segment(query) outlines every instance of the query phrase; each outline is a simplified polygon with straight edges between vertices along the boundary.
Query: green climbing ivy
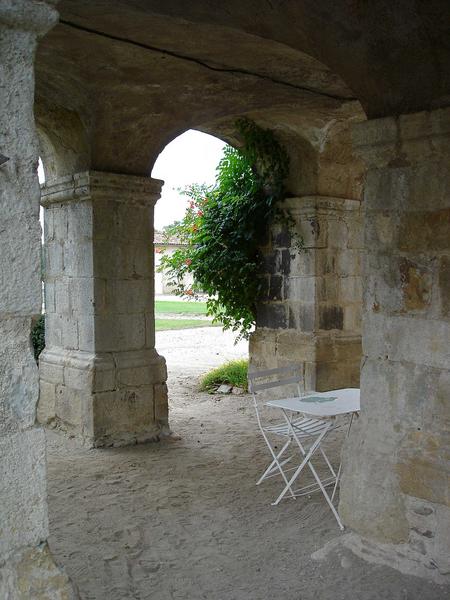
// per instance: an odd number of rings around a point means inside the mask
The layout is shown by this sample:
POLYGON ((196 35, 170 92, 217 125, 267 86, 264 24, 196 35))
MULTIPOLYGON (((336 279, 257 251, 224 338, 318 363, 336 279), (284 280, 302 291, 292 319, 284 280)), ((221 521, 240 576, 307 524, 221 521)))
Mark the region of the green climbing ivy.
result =
POLYGON ((268 230, 269 223, 275 219, 289 224, 291 217, 280 208, 279 204, 285 197, 284 183, 289 171, 289 159, 287 153, 271 131, 262 129, 248 119, 240 119, 235 123, 244 143, 240 150, 227 145, 217 168, 216 184, 211 187, 196 184, 187 187, 183 192, 190 200, 184 219, 165 229, 167 237, 176 236, 185 246, 168 255, 163 255, 159 269, 167 273, 177 295, 194 296, 201 292, 208 295, 207 312, 226 329, 238 332, 240 337, 247 337, 255 322, 257 298, 261 289, 261 255, 259 249, 268 230), (192 273, 195 282, 192 287, 187 288, 184 282, 186 273, 192 273))

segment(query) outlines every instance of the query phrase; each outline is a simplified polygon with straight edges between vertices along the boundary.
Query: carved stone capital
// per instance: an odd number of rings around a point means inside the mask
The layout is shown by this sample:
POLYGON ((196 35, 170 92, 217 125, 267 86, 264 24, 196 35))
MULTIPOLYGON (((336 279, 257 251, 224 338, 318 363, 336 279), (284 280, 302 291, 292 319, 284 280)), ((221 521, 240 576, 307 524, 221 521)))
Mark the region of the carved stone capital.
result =
POLYGON ((45 207, 55 204, 101 200, 145 206, 154 205, 159 198, 163 181, 148 177, 93 171, 84 171, 52 182, 41 187, 41 204, 45 207))

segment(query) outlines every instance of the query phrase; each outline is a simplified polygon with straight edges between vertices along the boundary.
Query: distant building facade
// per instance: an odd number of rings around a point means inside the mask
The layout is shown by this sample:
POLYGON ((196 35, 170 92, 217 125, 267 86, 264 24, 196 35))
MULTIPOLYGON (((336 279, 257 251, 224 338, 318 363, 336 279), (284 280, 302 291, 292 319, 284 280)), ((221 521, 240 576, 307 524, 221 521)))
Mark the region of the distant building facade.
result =
MULTIPOLYGON (((158 269, 161 263, 161 257, 164 255, 169 255, 174 253, 178 249, 183 248, 186 246, 175 236, 168 237, 162 232, 155 230, 154 239, 155 280, 155 295, 174 295, 174 286, 169 285, 170 283, 170 278, 164 271, 162 272, 158 269)), ((189 273, 184 280, 186 287, 189 287, 193 285, 193 276, 189 273)))

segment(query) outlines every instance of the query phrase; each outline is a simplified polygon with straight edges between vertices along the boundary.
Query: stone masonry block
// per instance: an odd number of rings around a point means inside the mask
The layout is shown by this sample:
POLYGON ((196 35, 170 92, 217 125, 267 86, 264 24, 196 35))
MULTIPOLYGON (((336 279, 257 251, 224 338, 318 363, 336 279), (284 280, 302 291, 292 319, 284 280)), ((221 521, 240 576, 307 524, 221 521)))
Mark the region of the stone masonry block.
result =
POLYGON ((64 272, 64 245, 58 241, 52 241, 45 244, 44 249, 44 266, 45 280, 53 280, 54 278, 62 276, 64 272))
POLYGON ((40 380, 55 384, 64 382, 64 365, 62 361, 57 364, 45 359, 48 354, 44 349, 39 358, 39 370, 40 380))
POLYGON ((86 241, 91 242, 93 235, 93 219, 92 215, 94 210, 91 202, 72 202, 64 204, 64 208, 67 212, 67 230, 65 236, 68 240, 82 242, 86 241))
POLYGON ((316 350, 316 345, 315 336, 308 334, 303 334, 293 331, 288 331, 277 334, 277 357, 295 360, 299 362, 310 362, 315 360, 316 350))
POLYGON ((289 301, 289 318, 288 329, 296 329, 302 332, 310 332, 314 331, 316 320, 316 307, 315 303, 306 303, 289 301))
MULTIPOLYGON (((401 170, 402 182, 400 202, 397 206, 393 204, 394 211, 400 209, 406 212, 424 211, 425 202, 428 211, 433 211, 450 208, 450 195, 448 192, 448 182, 450 175, 450 166, 448 157, 440 156, 433 162, 405 168, 401 170)), ((392 201, 399 200, 398 195, 395 195, 392 201)))
POLYGON ((56 417, 73 428, 78 429, 84 420, 84 415, 87 409, 86 405, 89 401, 89 394, 86 389, 74 389, 60 384, 56 386, 56 400, 55 404, 56 408, 56 417))
POLYGON ((46 316, 46 347, 61 347, 69 349, 77 349, 79 345, 78 334, 78 323, 76 319, 56 313, 51 313, 46 316))
POLYGON ((327 242, 327 247, 337 249, 343 249, 347 248, 349 236, 349 229, 348 225, 344 219, 328 218, 326 225, 328 231, 327 242))
POLYGON ((319 305, 319 328, 325 330, 335 330, 333 329, 342 330, 344 327, 344 310, 341 306, 337 305, 319 305))
POLYGON ((153 279, 149 277, 145 278, 133 280, 128 279, 124 280, 116 279, 108 281, 106 289, 106 300, 107 310, 114 313, 123 314, 145 313, 152 302, 153 294, 153 279))
POLYGON ((311 249, 301 252, 296 252, 292 253, 294 257, 292 258, 291 254, 291 250, 287 251, 290 259, 290 265, 289 274, 292 276, 315 276, 316 272, 316 251, 311 249))
POLYGON ((257 327, 264 327, 278 329, 282 329, 286 328, 288 321, 287 308, 284 303, 259 303, 257 307, 257 318, 256 316, 257 327))
POLYGON ((396 250, 398 246, 398 235, 400 215, 389 211, 366 211, 365 234, 365 244, 367 249, 376 248, 380 252, 391 252, 396 250))
POLYGON ((77 277, 93 277, 93 248, 91 240, 80 239, 69 239, 64 244, 63 248, 64 254, 63 258, 64 262, 64 274, 68 276, 77 277))
POLYGON ((39 223, 36 218, 22 216, 7 220, 2 217, 2 227, 0 239, 0 255, 2 262, 0 293, 0 312, 11 315, 36 314, 40 313, 40 297, 41 281, 39 247, 40 233, 39 223), (19 235, 23 243, 16 243, 19 235), (22 232, 26 232, 25 237, 22 232), (22 284, 26 281, 27 285, 22 284))
POLYGON ((66 365, 64 368, 64 383, 66 386, 76 390, 83 390, 88 391, 93 389, 94 371, 93 365, 86 364, 82 368, 66 365))
POLYGON ((350 305, 346 305, 343 310, 344 312, 343 329, 348 332, 358 332, 361 330, 362 316, 362 306, 358 303, 350 305))
POLYGON ((124 314, 122 315, 115 315, 113 319, 108 316, 98 315, 95 319, 95 346, 98 352, 117 352, 127 350, 137 350, 145 347, 146 339, 146 331, 144 314, 124 314))
POLYGON ((102 279, 87 277, 73 277, 69 279, 68 289, 70 306, 72 312, 78 315, 79 320, 83 320, 83 315, 91 315, 98 314, 105 310, 106 304, 106 282, 102 279))
POLYGON ((129 240, 120 242, 109 239, 107 240, 95 240, 94 245, 94 276, 107 279, 133 279, 148 278, 153 275, 153 257, 149 248, 148 242, 129 240))
POLYGON ((335 262, 336 273, 340 276, 344 277, 361 275, 362 268, 361 267, 361 251, 348 249, 347 250, 340 252, 336 254, 336 264, 335 262))
POLYGON ((364 250, 364 231, 362 215, 356 218, 349 218, 346 220, 348 228, 347 248, 360 250, 364 250))
POLYGON ((78 315, 78 325, 79 347, 80 351, 94 352, 96 347, 96 319, 95 315, 92 315, 87 313, 87 314, 78 315))
POLYGON ((55 283, 47 281, 44 286, 44 295, 45 301, 44 299, 45 311, 47 313, 54 313, 56 309, 55 300, 55 283))
POLYGON ((262 258, 263 260, 262 273, 266 273, 272 275, 280 272, 281 268, 281 263, 282 251, 276 250, 269 253, 264 254, 262 258))
POLYGON ((362 279, 359 275, 355 277, 347 277, 339 281, 339 298, 342 303, 357 303, 361 306, 363 294, 362 285, 362 279))
POLYGON ((154 386, 155 417, 155 420, 165 427, 168 427, 168 419, 169 415, 168 408, 168 393, 167 386, 164 382, 163 384, 158 384, 154 386))
POLYGON ((437 211, 417 211, 413 213, 408 213, 403 216, 401 221, 399 235, 399 250, 419 252, 429 252, 444 251, 449 249, 450 215, 450 208, 437 211))
POLYGON ((151 311, 146 311, 145 316, 145 348, 155 348, 155 323, 154 310, 151 311))
POLYGON ((38 369, 32 351, 30 337, 32 322, 31 317, 20 317, 6 318, 0 319, 0 385, 0 393, 2 418, 0 422, 0 433, 12 432, 32 426, 35 420, 35 410, 38 397, 38 369))
POLYGON ((54 208, 49 208, 44 211, 44 225, 43 229, 44 233, 44 243, 46 244, 49 242, 54 241, 55 237, 54 232, 54 208))
POLYGON ((120 377, 125 385, 133 385, 133 380, 135 386, 140 384, 141 377, 143 385, 149 385, 155 383, 162 383, 166 381, 167 377, 167 373, 165 359, 157 354, 155 350, 150 350, 121 352, 113 354, 115 365, 120 377))
POLYGON ((57 205, 45 210, 44 217, 44 224, 48 218, 50 222, 48 232, 50 234, 48 238, 45 238, 46 243, 52 240, 62 245, 68 238, 68 216, 67 205, 57 205))
POLYGON ((156 440, 160 432, 160 426, 154 421, 154 395, 153 386, 145 387, 95 394, 93 401, 93 417, 96 434, 95 445, 118 445, 129 444, 138 441, 156 440))
POLYGON ((339 278, 335 275, 328 275, 323 277, 316 277, 316 298, 317 302, 338 302, 340 298, 339 297, 339 278))
POLYGON ((47 424, 55 418, 56 414, 56 384, 45 381, 41 379, 40 384, 39 402, 37 409, 37 421, 42 424, 47 424))
POLYGON ((18 433, 4 436, 0 438, 0 480, 2 484, 2 501, 0 505, 0 519, 2 531, 0 538, 0 554, 5 555, 11 548, 29 545, 37 545, 47 537, 46 481, 45 458, 45 438, 43 430, 39 428, 34 428, 18 433))
POLYGON ((434 320, 430 320, 411 317, 391 317, 374 313, 366 313, 363 322, 364 353, 372 357, 388 358, 394 361, 405 361, 420 365, 445 369, 450 362, 450 346, 448 342, 450 338, 450 323, 434 320))
POLYGON ((93 218, 93 235, 96 240, 112 240, 123 243, 132 239, 147 243, 152 239, 153 229, 152 209, 148 206, 138 207, 135 205, 131 211, 127 203, 116 202, 108 200, 96 200, 94 205, 93 218))
POLYGON ((315 301, 316 295, 316 285, 317 281, 316 277, 288 277, 289 285, 289 299, 293 301, 300 301, 306 303, 311 303, 315 301))
POLYGON ((55 305, 58 315, 64 315, 70 317, 71 313, 71 307, 69 299, 69 278, 63 277, 55 281, 54 285, 55 293, 55 305))
POLYGON ((268 300, 278 301, 284 299, 283 287, 284 289, 284 280, 283 276, 279 275, 270 275, 270 282, 268 300))
POLYGON ((296 228, 298 235, 302 238, 305 248, 309 249, 316 248, 322 248, 327 247, 328 240, 327 231, 327 219, 314 213, 306 215, 297 225, 296 228))

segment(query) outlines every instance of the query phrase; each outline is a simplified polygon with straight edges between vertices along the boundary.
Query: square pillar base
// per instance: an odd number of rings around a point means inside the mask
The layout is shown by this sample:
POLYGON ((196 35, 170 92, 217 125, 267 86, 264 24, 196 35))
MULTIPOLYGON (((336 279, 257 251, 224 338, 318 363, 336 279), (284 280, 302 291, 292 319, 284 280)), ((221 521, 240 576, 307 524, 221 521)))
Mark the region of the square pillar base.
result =
POLYGON ((39 422, 59 429, 78 439, 86 447, 119 446, 149 441, 155 441, 162 435, 168 432, 168 412, 165 359, 153 349, 120 352, 98 353, 57 349, 45 349, 40 358, 40 369, 41 377, 38 416, 39 422))

